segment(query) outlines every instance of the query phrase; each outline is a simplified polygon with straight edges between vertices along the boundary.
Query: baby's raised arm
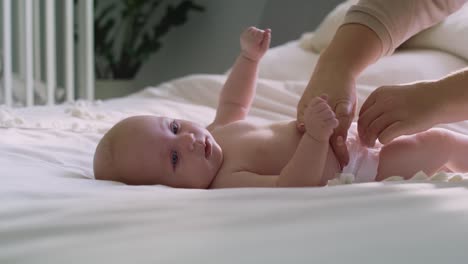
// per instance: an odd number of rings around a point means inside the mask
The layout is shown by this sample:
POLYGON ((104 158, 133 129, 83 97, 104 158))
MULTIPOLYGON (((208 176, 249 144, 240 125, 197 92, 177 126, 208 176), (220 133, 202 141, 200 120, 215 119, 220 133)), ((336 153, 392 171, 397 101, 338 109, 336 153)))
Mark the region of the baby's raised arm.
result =
POLYGON ((254 97, 258 72, 258 65, 260 60, 269 48, 271 37, 271 29, 261 30, 254 27, 248 27, 241 35, 240 39, 241 51, 234 64, 220 95, 216 116, 214 122, 207 127, 210 130, 217 126, 244 119, 248 113, 254 97))

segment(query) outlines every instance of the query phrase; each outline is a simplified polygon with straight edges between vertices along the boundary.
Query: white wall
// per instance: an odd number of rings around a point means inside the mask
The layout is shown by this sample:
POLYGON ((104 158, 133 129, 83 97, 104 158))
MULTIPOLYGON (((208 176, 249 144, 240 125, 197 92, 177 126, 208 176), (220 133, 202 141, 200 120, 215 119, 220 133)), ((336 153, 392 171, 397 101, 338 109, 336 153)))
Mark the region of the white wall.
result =
POLYGON ((267 2, 262 15, 261 22, 261 27, 269 27, 273 29, 274 33, 271 45, 274 46, 299 38, 303 32, 314 30, 328 13, 343 0, 292 0, 288 1, 280 0, 269 0, 267 2))

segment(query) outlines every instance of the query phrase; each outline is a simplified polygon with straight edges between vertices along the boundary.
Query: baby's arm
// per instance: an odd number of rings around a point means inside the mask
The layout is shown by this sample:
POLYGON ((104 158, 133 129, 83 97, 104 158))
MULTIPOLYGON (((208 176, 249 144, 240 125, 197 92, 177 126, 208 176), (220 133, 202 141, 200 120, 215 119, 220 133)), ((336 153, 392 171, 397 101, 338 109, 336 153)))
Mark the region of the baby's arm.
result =
POLYGON ((216 116, 214 122, 208 126, 209 130, 219 125, 224 125, 234 121, 241 120, 245 118, 249 110, 254 97, 257 78, 259 61, 268 49, 271 37, 271 29, 261 30, 254 27, 249 27, 240 36, 241 51, 234 64, 220 95, 216 116))
POLYGON ((281 172, 277 185, 281 187, 319 186, 327 183, 322 180, 322 177, 329 149, 329 140, 334 128, 338 126, 338 121, 330 107, 327 103, 327 96, 314 97, 309 103, 304 113, 304 117, 306 133, 303 136, 297 148, 295 153, 291 159, 281 172))

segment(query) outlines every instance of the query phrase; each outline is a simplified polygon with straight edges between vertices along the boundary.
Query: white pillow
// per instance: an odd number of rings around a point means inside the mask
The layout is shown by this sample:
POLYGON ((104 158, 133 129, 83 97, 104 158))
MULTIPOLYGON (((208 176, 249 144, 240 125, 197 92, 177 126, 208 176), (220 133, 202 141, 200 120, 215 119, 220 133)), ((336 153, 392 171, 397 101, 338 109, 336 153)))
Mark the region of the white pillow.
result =
POLYGON ((302 35, 299 41, 299 45, 304 49, 313 51, 319 53, 328 46, 332 39, 336 31, 343 21, 346 13, 350 7, 354 4, 358 2, 358 0, 347 0, 337 6, 327 15, 314 32, 307 32, 302 35))
POLYGON ((454 13, 438 24, 419 33, 408 40, 400 47, 404 48, 425 48, 442 50, 460 57, 468 61, 468 2, 461 9, 454 13))

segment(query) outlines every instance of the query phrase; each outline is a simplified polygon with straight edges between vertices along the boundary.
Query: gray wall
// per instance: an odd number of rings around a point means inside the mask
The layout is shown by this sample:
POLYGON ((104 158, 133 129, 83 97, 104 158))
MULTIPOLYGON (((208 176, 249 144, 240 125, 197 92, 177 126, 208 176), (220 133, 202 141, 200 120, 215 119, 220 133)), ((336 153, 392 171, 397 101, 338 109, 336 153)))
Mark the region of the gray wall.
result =
POLYGON ((263 14, 261 14, 261 27, 269 27, 273 29, 273 37, 271 46, 275 46, 291 40, 299 38, 304 31, 313 31, 320 23, 327 14, 336 6, 344 0, 292 0, 288 1, 280 0, 269 0, 266 4, 263 14))
POLYGON ((143 66, 136 78, 135 82, 137 89, 149 85, 154 85, 166 80, 193 73, 220 73, 227 69, 237 54, 239 47, 239 33, 241 29, 249 25, 259 25, 266 0, 251 1, 247 0, 235 1, 205 0, 199 0, 195 2, 205 6, 205 13, 191 13, 187 24, 174 30, 167 35, 160 50, 151 57, 150 61, 143 66))
POLYGON ((171 79, 194 73, 212 73, 217 74, 222 73, 230 67, 239 51, 239 34, 246 27, 252 25, 260 27, 268 27, 272 29, 272 47, 300 37, 301 33, 314 30, 320 22, 335 6, 343 0, 292 0, 288 1, 280 0, 257 0, 253 1, 245 0, 234 1, 220 0, 198 0, 197 2, 205 6, 207 10, 203 13, 192 13, 188 23, 168 34, 163 43, 163 47, 155 54, 148 61, 141 69, 135 80, 135 89, 140 89, 146 86, 153 86, 171 79))

